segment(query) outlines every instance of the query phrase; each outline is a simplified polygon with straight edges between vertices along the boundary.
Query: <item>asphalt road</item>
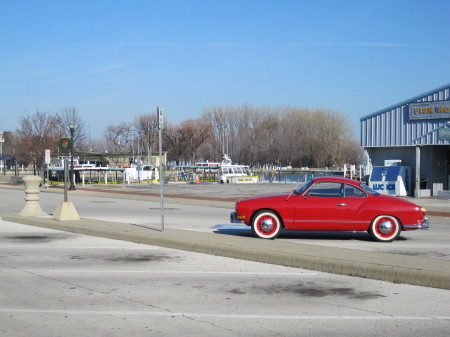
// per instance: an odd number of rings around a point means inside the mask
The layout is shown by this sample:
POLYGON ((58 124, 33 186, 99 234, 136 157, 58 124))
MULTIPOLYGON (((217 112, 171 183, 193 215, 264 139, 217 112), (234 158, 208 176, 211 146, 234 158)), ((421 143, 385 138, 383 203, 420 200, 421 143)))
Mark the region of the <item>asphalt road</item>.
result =
MULTIPOLYGON (((447 336, 450 329, 450 291, 324 273, 246 261, 83 235, 0 221, 0 335, 20 337, 83 336, 330 336, 447 336)), ((94 205, 105 199, 89 198, 94 205)))
MULTIPOLYGON (((253 262, 89 236, 0 221, 0 336, 176 336, 377 336, 382 335, 409 336, 447 336, 450 329, 450 292, 446 290, 392 283, 253 262)), ((297 243, 340 247, 448 259, 449 223, 446 217, 431 217, 432 231, 404 232, 400 240, 387 244, 373 242, 367 234, 294 232, 277 239, 297 243)), ((158 229, 160 225, 159 200, 96 194, 83 195, 81 191, 69 196, 81 217, 120 222, 131 222, 141 226, 158 229)), ((165 203, 165 227, 192 231, 222 233, 225 241, 228 235, 251 236, 246 227, 231 226, 227 219, 233 203, 215 205, 206 199, 196 205, 173 201, 165 203)), ((24 190, 0 189, 0 215, 18 213, 24 206, 24 190)), ((40 193, 42 208, 51 214, 62 199, 61 193, 40 193)), ((225 186, 223 195, 229 198, 233 197, 231 187, 225 186)), ((214 186, 210 193, 218 193, 214 186)))
MULTIPOLYGON (((390 243, 382 243, 374 242, 368 233, 336 232, 316 232, 286 231, 277 239, 289 242, 332 247, 429 257, 450 260, 450 218, 444 217, 430 216, 431 229, 427 231, 404 231, 398 240, 390 243)), ((80 217, 109 221, 132 223, 159 229, 161 225, 160 200, 156 196, 150 200, 143 200, 141 195, 131 199, 115 194, 104 194, 94 195, 90 193, 86 195, 70 195, 69 200, 73 202, 80 217)), ((165 228, 171 228, 252 237, 251 231, 248 226, 229 223, 229 214, 233 209, 234 202, 222 202, 215 207, 213 202, 207 200, 201 201, 196 200, 195 204, 184 204, 179 200, 172 199, 172 202, 165 202, 164 221, 165 228)), ((252 185, 246 189, 240 186, 220 185, 199 188, 195 185, 181 185, 176 189, 181 190, 180 195, 186 195, 189 189, 191 195, 200 194, 208 196, 217 196, 219 191, 227 199, 235 198, 240 194, 254 194, 261 193, 261 189, 252 185)), ((1 214, 10 214, 19 213, 25 204, 24 198, 25 194, 22 190, 14 190, 0 189, 0 193, 5 193, 0 209, 1 214)), ((54 212, 59 202, 63 201, 62 193, 40 193, 40 203, 43 209, 50 214, 54 212)), ((281 184, 267 185, 271 192, 285 191, 286 187, 281 184)), ((137 191, 149 188, 146 185, 133 188, 137 191)), ((159 191, 157 185, 150 186, 157 195, 159 191)), ((174 193, 170 190, 166 193, 174 193)))

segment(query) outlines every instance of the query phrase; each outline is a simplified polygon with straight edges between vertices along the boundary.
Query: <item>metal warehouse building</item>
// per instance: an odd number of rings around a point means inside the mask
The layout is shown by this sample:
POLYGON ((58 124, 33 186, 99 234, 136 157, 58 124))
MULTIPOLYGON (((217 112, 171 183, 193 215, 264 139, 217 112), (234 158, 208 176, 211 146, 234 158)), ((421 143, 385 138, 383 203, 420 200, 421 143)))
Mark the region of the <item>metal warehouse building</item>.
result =
POLYGON ((450 188, 450 84, 440 87, 361 118, 361 144, 364 149, 364 160, 365 174, 368 175, 372 172, 374 167, 386 167, 392 164, 411 168, 411 189, 408 194, 418 197, 431 196, 436 196, 443 193, 447 195, 450 188))

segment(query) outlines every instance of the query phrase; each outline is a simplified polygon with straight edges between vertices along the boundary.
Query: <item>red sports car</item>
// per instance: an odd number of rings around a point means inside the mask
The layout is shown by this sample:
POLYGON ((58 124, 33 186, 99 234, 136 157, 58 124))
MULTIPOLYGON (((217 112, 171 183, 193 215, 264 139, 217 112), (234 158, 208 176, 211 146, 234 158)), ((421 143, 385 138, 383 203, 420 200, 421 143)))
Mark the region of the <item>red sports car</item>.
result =
POLYGON ((404 199, 391 196, 381 195, 362 183, 350 179, 331 177, 319 177, 311 180, 301 187, 290 193, 259 196, 245 199, 236 203, 235 212, 231 213, 230 219, 232 223, 244 223, 252 227, 252 231, 256 237, 267 239, 273 239, 277 237, 283 228, 287 230, 316 231, 368 231, 376 241, 389 242, 395 240, 402 230, 428 229, 429 225, 428 219, 425 215, 425 209, 418 206, 404 199))

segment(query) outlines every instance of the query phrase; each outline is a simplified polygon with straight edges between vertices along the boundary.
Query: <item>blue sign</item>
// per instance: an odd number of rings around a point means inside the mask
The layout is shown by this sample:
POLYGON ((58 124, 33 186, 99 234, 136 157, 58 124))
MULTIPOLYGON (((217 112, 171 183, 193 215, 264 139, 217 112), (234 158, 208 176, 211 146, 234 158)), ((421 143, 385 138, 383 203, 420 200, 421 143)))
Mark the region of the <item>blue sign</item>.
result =
POLYGON ((414 103, 409 105, 409 114, 410 120, 431 119, 450 119, 450 101, 440 101, 438 102, 414 103))
POLYGON ((373 186, 372 188, 376 191, 385 191, 383 190, 390 191, 395 191, 395 183, 388 183, 386 184, 381 183, 377 184, 373 184, 373 186))

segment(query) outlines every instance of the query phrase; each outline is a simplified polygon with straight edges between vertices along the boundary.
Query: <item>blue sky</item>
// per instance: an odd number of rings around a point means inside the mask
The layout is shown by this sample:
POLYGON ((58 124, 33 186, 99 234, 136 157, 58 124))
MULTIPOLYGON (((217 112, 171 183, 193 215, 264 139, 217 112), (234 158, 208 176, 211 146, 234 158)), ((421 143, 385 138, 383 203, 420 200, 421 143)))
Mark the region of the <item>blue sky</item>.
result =
POLYGON ((107 125, 133 121, 136 116, 155 112, 158 105, 163 107, 166 118, 173 123, 200 116, 207 107, 243 104, 277 106, 289 105, 314 109, 322 108, 345 113, 357 136, 361 117, 450 82, 450 0, 379 0, 373 1, 295 0, 190 0, 34 0, 0 0, 0 128, 13 132, 18 126, 19 117, 39 111, 55 112, 67 107, 76 107, 90 129, 91 138, 101 137, 107 125))

